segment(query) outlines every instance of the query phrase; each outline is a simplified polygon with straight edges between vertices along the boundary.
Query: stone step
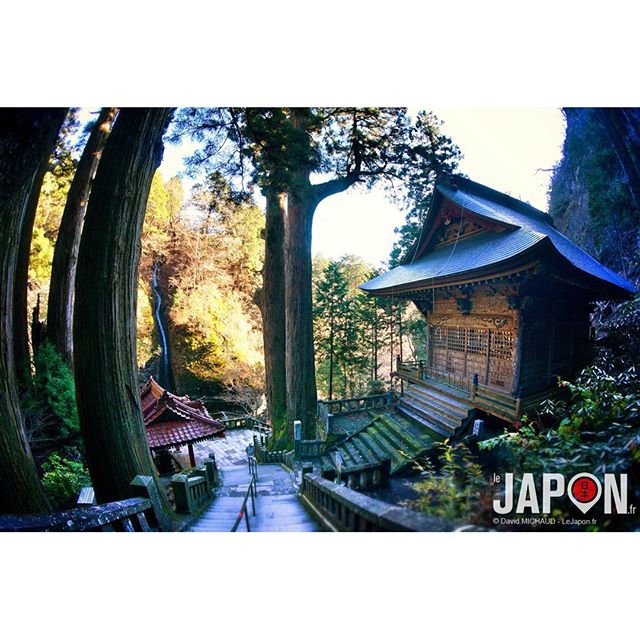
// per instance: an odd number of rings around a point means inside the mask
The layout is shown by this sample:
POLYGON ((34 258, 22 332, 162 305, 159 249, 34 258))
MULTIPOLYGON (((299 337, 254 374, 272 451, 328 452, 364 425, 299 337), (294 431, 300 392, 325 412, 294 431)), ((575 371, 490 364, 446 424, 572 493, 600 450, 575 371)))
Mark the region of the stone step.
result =
POLYGON ((352 465, 358 465, 367 463, 369 460, 359 452, 357 448, 353 445, 351 437, 342 443, 343 455, 344 462, 347 466, 352 465), (347 454, 348 458, 343 454, 347 454))
MULTIPOLYGON (((280 532, 289 531, 321 531, 322 529, 313 515, 307 511, 295 492, 292 475, 279 465, 262 465, 258 466, 258 489, 263 489, 255 499, 256 515, 253 514, 250 498, 246 503, 251 531, 259 532, 266 531, 280 532)), ((238 517, 248 486, 249 478, 247 467, 241 468, 222 468, 223 486, 218 490, 238 495, 218 495, 207 509, 192 525, 190 530, 196 532, 229 532, 238 517)), ((246 525, 244 520, 239 524, 238 532, 246 532, 246 525)))
MULTIPOLYGON (((425 441, 406 429, 398 422, 391 415, 381 417, 381 420, 396 434, 406 443, 408 447, 416 451, 420 451, 425 445, 425 441)), ((429 444, 432 439, 429 438, 429 444)))
POLYGON ((379 442, 383 443, 389 449, 395 451, 392 457, 391 472, 393 475, 411 461, 414 452, 411 450, 391 432, 377 424, 371 431, 371 436, 379 442))
POLYGON ((385 437, 372 425, 367 430, 367 434, 360 434, 365 440, 369 439, 373 441, 376 446, 385 452, 385 456, 391 459, 391 468, 393 469, 404 462, 404 458, 398 451, 397 447, 392 441, 385 437))
POLYGON ((360 436, 360 434, 356 434, 350 441, 356 449, 360 452, 361 456, 365 459, 366 463, 372 463, 379 462, 382 458, 387 457, 383 453, 381 458, 360 436))
POLYGON ((371 437, 371 435, 366 430, 356 435, 355 439, 359 440, 362 444, 372 451, 378 461, 380 461, 386 458, 392 458, 393 453, 383 447, 371 437))

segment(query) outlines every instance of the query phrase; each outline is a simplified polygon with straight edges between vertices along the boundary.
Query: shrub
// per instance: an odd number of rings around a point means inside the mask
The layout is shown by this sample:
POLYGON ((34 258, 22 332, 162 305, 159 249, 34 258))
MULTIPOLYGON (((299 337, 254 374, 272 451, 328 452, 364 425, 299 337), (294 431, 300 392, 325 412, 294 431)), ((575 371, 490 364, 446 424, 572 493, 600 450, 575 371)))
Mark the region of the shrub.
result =
POLYGON ((436 471, 435 467, 429 460, 421 468, 424 479, 413 486, 420 496, 412 506, 430 515, 456 521, 477 522, 482 515, 484 502, 488 492, 488 484, 483 475, 481 468, 466 445, 462 443, 450 444, 447 439, 441 446, 439 460, 441 464, 440 469, 436 471))
POLYGON ((81 488, 91 484, 89 474, 83 463, 79 451, 74 448, 68 448, 60 452, 51 453, 42 466, 44 472, 42 483, 45 490, 55 508, 62 509, 73 506, 81 488))
POLYGON ((34 378, 34 386, 39 395, 41 395, 59 423, 59 436, 63 438, 79 433, 79 421, 76 402, 74 380, 70 369, 49 341, 45 341, 35 354, 36 374, 34 378))

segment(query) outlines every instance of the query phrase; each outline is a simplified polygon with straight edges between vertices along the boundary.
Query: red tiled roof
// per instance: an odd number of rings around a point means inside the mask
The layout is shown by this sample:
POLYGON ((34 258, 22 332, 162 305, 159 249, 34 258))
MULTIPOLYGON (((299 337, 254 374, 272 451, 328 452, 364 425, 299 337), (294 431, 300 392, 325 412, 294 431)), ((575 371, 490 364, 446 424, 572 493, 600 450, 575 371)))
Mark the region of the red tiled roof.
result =
POLYGON ((224 437, 222 422, 219 427, 193 420, 187 421, 178 421, 162 422, 147 426, 147 439, 151 449, 156 449, 174 446, 179 446, 216 437, 224 437))
POLYGON ((164 389, 151 377, 141 390, 141 403, 144 422, 147 430, 147 437, 150 448, 154 449, 172 446, 178 446, 215 437, 224 437, 225 424, 211 418, 202 400, 192 400, 187 396, 177 396, 164 389))

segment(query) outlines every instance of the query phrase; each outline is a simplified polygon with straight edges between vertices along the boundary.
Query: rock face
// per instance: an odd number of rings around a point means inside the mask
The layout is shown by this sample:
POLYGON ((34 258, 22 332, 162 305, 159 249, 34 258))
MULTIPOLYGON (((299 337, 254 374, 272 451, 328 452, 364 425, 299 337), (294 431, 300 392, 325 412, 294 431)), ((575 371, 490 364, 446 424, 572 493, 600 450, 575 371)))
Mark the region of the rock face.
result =
POLYGON ((549 211, 558 229, 584 250, 612 269, 629 277, 634 278, 633 257, 638 248, 638 233, 640 226, 640 209, 637 205, 636 178, 640 164, 640 109, 596 109, 568 108, 564 110, 567 122, 562 161, 555 167, 550 190, 549 211))

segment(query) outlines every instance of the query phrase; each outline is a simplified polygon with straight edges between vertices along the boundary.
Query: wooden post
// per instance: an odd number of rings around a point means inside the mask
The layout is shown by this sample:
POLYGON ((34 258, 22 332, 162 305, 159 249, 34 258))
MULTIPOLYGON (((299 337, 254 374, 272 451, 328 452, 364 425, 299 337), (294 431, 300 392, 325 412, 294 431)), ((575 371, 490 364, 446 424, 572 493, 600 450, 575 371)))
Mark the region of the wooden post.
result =
POLYGON ((195 456, 194 454, 193 443, 189 443, 188 446, 188 450, 190 465, 192 468, 196 466, 195 456))

